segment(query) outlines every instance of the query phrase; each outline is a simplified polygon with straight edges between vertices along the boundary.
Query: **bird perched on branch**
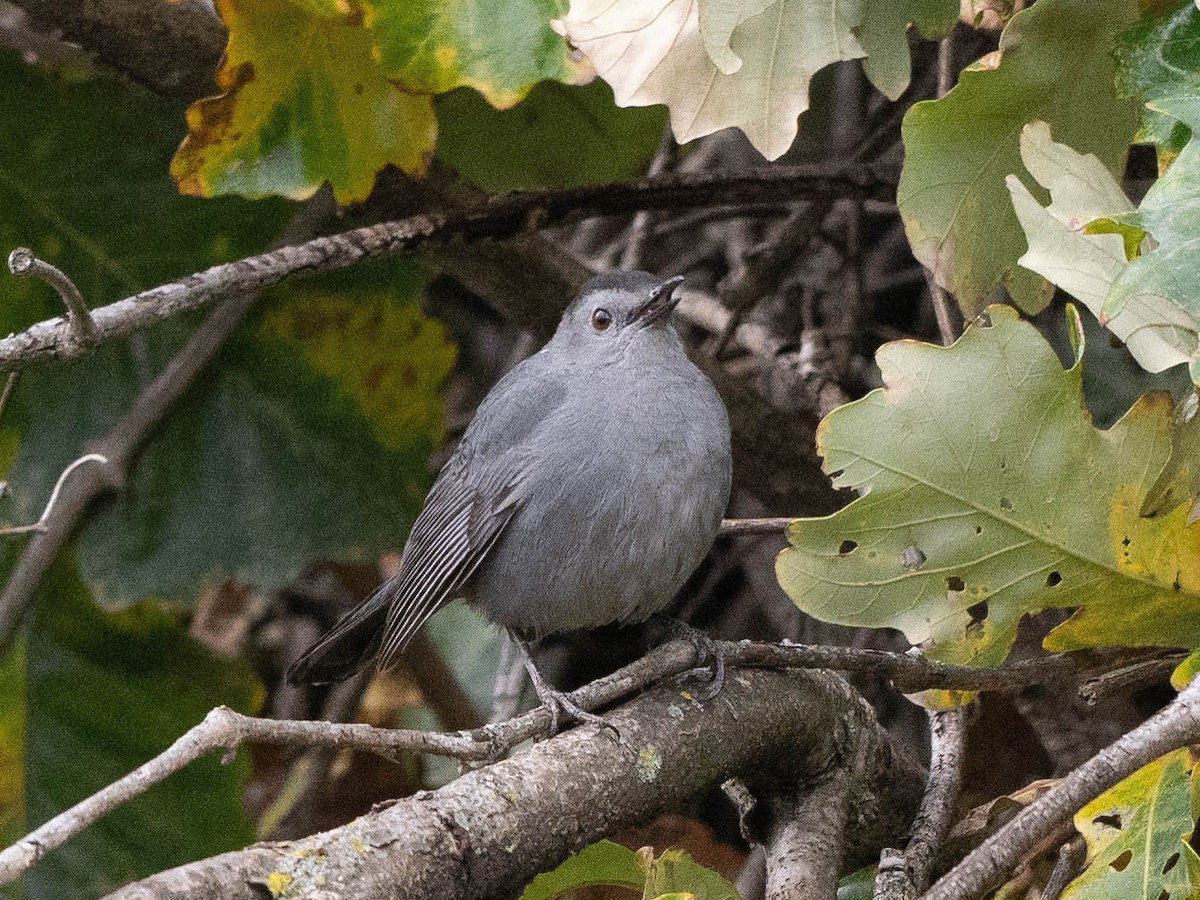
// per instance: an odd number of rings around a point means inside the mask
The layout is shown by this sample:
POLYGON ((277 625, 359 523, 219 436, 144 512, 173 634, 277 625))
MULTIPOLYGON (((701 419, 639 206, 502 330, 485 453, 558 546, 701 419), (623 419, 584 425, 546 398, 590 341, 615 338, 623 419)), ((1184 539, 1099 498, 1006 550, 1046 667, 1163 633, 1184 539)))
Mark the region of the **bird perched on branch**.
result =
POLYGON ((725 407, 709 380, 689 361, 670 318, 677 301, 673 293, 682 278, 660 279, 642 272, 617 272, 593 277, 564 314, 552 340, 501 379, 483 401, 456 450, 437 477, 404 547, 398 573, 308 649, 286 674, 292 683, 337 681, 349 677, 373 661, 381 669, 393 662, 425 621, 448 602, 464 598, 513 635, 522 650, 531 679, 557 730, 560 717, 598 721, 548 684, 532 662, 525 639, 550 633, 641 621, 665 608, 711 546, 728 503, 731 480, 730 431, 725 407))

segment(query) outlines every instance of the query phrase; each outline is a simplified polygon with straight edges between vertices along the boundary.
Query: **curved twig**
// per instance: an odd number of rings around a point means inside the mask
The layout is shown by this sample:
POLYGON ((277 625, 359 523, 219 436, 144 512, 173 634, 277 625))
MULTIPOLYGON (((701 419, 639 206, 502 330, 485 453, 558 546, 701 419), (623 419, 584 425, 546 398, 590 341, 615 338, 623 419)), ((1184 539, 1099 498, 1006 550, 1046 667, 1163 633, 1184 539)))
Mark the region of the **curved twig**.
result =
POLYGON ((58 268, 36 257, 28 247, 18 247, 11 252, 8 259, 8 266, 11 273, 19 277, 35 277, 50 285, 57 293, 67 309, 67 318, 72 335, 82 349, 87 349, 97 342, 99 333, 90 311, 81 293, 71 279, 58 268))

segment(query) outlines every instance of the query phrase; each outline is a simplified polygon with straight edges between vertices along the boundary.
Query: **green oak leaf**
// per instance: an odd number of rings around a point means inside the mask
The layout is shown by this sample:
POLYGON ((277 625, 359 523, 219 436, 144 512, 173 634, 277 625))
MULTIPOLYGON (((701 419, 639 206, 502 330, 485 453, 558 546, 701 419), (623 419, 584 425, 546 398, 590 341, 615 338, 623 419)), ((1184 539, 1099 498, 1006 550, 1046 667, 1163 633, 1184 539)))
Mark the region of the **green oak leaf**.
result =
POLYGON ((569 13, 553 24, 588 57, 596 70, 612 87, 618 106, 668 105, 675 138, 682 143, 727 127, 738 126, 765 157, 775 160, 790 147, 798 131, 797 118, 809 105, 808 87, 813 76, 828 64, 865 55, 852 30, 860 21, 856 4, 832 4, 818 0, 782 0, 750 7, 763 11, 746 19, 740 0, 701 0, 684 3, 668 0, 572 0, 569 13), (720 30, 702 34, 700 7, 705 6, 704 21, 723 23, 720 30), (710 47, 724 42, 713 39, 728 32, 727 53, 710 47), (714 52, 724 67, 737 69, 726 75, 710 53, 714 52))
MULTIPOLYGON (((252 714, 263 699, 261 689, 245 664, 216 657, 189 636, 177 617, 146 601, 115 614, 104 613, 91 601, 68 550, 47 573, 27 639, 23 676, 16 693, 3 696, 3 705, 20 706, 24 720, 22 751, 26 825, 31 828, 121 777, 159 753, 219 704, 252 714)), ((222 765, 215 754, 199 760, 108 815, 41 860, 22 880, 27 899, 100 896, 128 881, 199 858, 242 847, 254 839, 253 828, 241 806, 241 791, 250 769, 249 758, 241 753, 232 765, 222 765)))
POLYGON ((1045 646, 1057 650, 1110 645, 1200 646, 1200 530, 1186 528, 1187 502, 1153 519, 1139 516, 1142 498, 1166 463, 1171 446, 1170 398, 1164 393, 1147 394, 1109 430, 1096 430, 1081 402, 1081 363, 1064 370, 1051 346, 1009 306, 991 306, 986 321, 973 326, 949 349, 908 340, 886 344, 876 355, 885 387, 833 411, 818 427, 818 449, 837 487, 854 488, 864 494, 831 517, 796 520, 776 567, 780 584, 802 610, 820 619, 846 625, 897 628, 934 659, 967 664, 997 665, 1006 658, 1022 616, 1050 607, 1076 607, 1078 612, 1048 635, 1045 646))
MULTIPOLYGON (((1200 94, 1200 12, 1191 0, 1181 0, 1153 9, 1129 29, 1117 36, 1115 44, 1117 90, 1123 96, 1148 101, 1180 96, 1200 94)), ((1191 132, 1187 124, 1144 105, 1135 139, 1142 143, 1153 143, 1172 154, 1183 148, 1191 132)))
POLYGON ((552 900, 583 888, 602 886, 618 887, 641 893, 645 900, 664 900, 689 897, 695 900, 740 900, 737 890, 716 872, 698 864, 683 850, 666 850, 656 859, 651 848, 645 847, 636 852, 611 841, 603 840, 573 855, 552 871, 538 876, 526 887, 518 900, 552 900))
MULTIPOLYGON (((1195 245, 1200 236, 1200 142, 1193 136, 1173 164, 1151 187, 1136 210, 1107 216, 1113 227, 1135 228, 1150 235, 1157 246, 1129 262, 1114 279, 1101 310, 1102 321, 1132 314, 1154 325, 1181 322, 1190 328, 1190 333, 1183 336, 1181 350, 1194 360, 1198 354, 1197 335, 1200 330, 1200 274, 1195 265, 1195 245)), ((1200 96, 1168 98, 1155 101, 1155 108, 1196 130, 1200 127, 1200 96)), ((1200 373, 1193 376, 1200 381, 1200 373)))
POLYGON ((1137 117, 1136 104, 1111 91, 1115 63, 1110 53, 1114 35, 1136 20, 1137 0, 1042 0, 1012 17, 1001 36, 999 50, 962 72, 958 85, 942 99, 915 104, 906 115, 903 128, 905 161, 896 197, 914 255, 932 271, 937 282, 952 293, 969 318, 986 306, 995 288, 1005 279, 1018 304, 1031 313, 1045 305, 1050 295, 1027 273, 1013 267, 1027 245, 1007 195, 1005 177, 1025 172, 1019 155, 1019 134, 1026 123, 1040 119, 1050 123, 1055 139, 1085 153, 1094 153, 1112 172, 1120 174, 1137 117))
POLYGON ((864 71, 875 86, 890 99, 896 100, 908 86, 911 79, 911 62, 907 26, 914 23, 926 38, 938 38, 948 34, 958 20, 960 4, 955 0, 864 0, 861 22, 855 30, 866 55, 862 63, 864 71))
POLYGON ((309 196, 328 180, 338 201, 344 203, 365 199, 373 187, 376 173, 388 163, 412 174, 422 173, 435 144, 436 122, 429 94, 406 93, 384 75, 372 54, 372 34, 363 27, 358 16, 341 13, 335 0, 217 0, 216 7, 229 33, 224 62, 216 77, 222 94, 196 102, 187 112, 188 133, 170 166, 181 192, 205 197, 226 194, 260 197, 274 194, 299 199, 309 196))
POLYGON ((537 875, 521 894, 519 900, 552 900, 569 892, 582 888, 602 885, 619 887, 638 892, 642 891, 645 881, 645 873, 639 866, 637 854, 632 850, 608 840, 602 840, 574 854, 550 872, 537 875))
POLYGON ((545 79, 577 84, 592 77, 590 67, 574 60, 565 41, 550 29, 549 22, 565 10, 558 0, 364 0, 366 24, 374 36, 376 52, 384 75, 415 93, 443 93, 465 85, 476 89, 495 107, 508 108, 524 97, 533 85, 545 79))
POLYGON ((1108 900, 1112 898, 1173 898, 1187 900, 1200 894, 1200 883, 1194 876, 1193 866, 1185 855, 1192 852, 1186 841, 1194 826, 1191 783, 1195 762, 1187 748, 1171 752, 1135 772, 1082 808, 1074 817, 1075 826, 1088 844, 1088 868, 1067 886, 1061 895, 1064 900, 1108 900))
POLYGON ((661 138, 666 117, 661 107, 623 109, 614 105, 610 87, 599 78, 585 86, 570 86, 552 81, 540 82, 520 103, 508 110, 493 109, 478 92, 462 89, 438 97, 435 103, 440 124, 437 146, 438 158, 484 189, 497 192, 544 187, 571 187, 625 178, 638 174, 653 156, 661 138))
POLYGON ((1052 202, 1044 208, 1017 176, 1009 175, 1006 181, 1016 214, 1030 247, 1017 261, 1078 299, 1119 338, 1142 367, 1153 373, 1187 362, 1196 348, 1198 323, 1179 306, 1162 298, 1142 297, 1113 316, 1104 317, 1104 305, 1114 283, 1129 264, 1126 246, 1128 233, 1098 233, 1085 227, 1100 218, 1128 213, 1133 207, 1110 172, 1095 156, 1080 153, 1051 139, 1049 125, 1040 121, 1026 126, 1021 135, 1021 160, 1035 180, 1049 191, 1052 202))

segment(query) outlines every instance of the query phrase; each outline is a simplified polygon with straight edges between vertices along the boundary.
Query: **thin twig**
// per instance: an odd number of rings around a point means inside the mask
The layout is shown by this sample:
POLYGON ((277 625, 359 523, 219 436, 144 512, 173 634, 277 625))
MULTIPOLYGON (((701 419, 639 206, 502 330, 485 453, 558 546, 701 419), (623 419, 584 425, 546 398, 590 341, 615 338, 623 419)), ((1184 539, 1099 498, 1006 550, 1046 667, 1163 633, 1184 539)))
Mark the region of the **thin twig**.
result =
POLYGON ((494 681, 489 722, 499 722, 510 718, 516 714, 526 676, 525 666, 517 647, 513 640, 505 632, 500 643, 500 651, 494 681))
POLYGON ((166 751, 105 788, 58 815, 0 853, 0 884, 9 882, 33 865, 38 859, 113 810, 208 753, 222 749, 228 761, 241 743, 284 744, 300 743, 321 747, 356 746, 393 759, 401 752, 437 753, 461 759, 482 759, 488 756, 490 748, 466 735, 404 730, 378 729, 368 725, 262 719, 246 716, 223 706, 212 710, 202 721, 173 743, 166 751))
MULTIPOLYGON (((942 286, 937 283, 932 273, 926 268, 926 278, 930 295, 943 345, 948 346, 954 343, 958 336, 958 332, 951 307, 950 295, 942 286)), ((954 80, 952 35, 948 35, 939 42, 937 62, 937 98, 943 97, 952 89, 954 80)))
POLYGON ((83 464, 90 462, 95 462, 105 465, 109 462, 108 458, 98 453, 88 453, 71 462, 63 471, 56 482, 42 514, 37 521, 29 525, 0 527, 0 536, 11 536, 46 531, 46 523, 53 511, 63 486, 70 474, 83 464))
POLYGON ((1082 837, 1078 835, 1060 846, 1054 867, 1041 893, 1041 900, 1058 900, 1066 886, 1081 872, 1086 855, 1086 846, 1082 837))
POLYGON ((14 371, 9 373, 5 381, 5 385, 0 395, 0 417, 2 417, 3 412, 6 408, 18 377, 20 373, 14 371))
MULTIPOLYGON (((893 198, 897 174, 894 167, 856 164, 765 167, 746 174, 702 173, 675 173, 639 180, 559 190, 511 194, 468 209, 421 214, 322 237, 211 268, 92 311, 101 341, 123 336, 168 318, 268 287, 293 274, 310 274, 341 269, 365 259, 393 256, 435 241, 507 238, 532 228, 544 228, 587 215, 623 215, 643 209, 675 209, 828 196, 885 199, 893 198)), ((84 351, 69 336, 61 319, 40 322, 21 333, 0 340, 0 371, 12 371, 38 362, 79 357, 84 351)))
POLYGON ((9 270, 14 276, 37 278, 52 286, 66 307, 68 323, 74 338, 83 350, 95 344, 99 338, 99 332, 81 293, 69 277, 55 266, 37 258, 29 248, 19 247, 11 252, 8 259, 9 270))
POLYGON ((1187 655, 1186 653, 1169 653, 1149 659, 1133 661, 1128 665, 1098 675, 1084 682, 1079 686, 1078 695, 1088 706, 1094 706, 1105 696, 1119 690, 1127 691, 1163 682, 1169 674, 1187 655))
MULTIPOLYGON (((628 230, 628 235, 618 267, 626 271, 640 268, 645 244, 651 231, 652 215, 649 211, 642 210, 635 214, 628 230)), ((647 171, 647 176, 656 176, 663 172, 667 167, 674 154, 675 144, 671 125, 669 121, 664 124, 663 132, 658 147, 647 171)))
POLYGON ((1075 769, 976 848, 926 893, 921 900, 963 900, 981 895, 1002 881, 1038 843, 1045 840, 1087 803, 1143 766, 1171 751, 1200 741, 1200 679, 1196 679, 1165 708, 1075 769))
POLYGON ((766 535, 776 534, 781 536, 788 526, 797 520, 793 517, 768 517, 766 518, 727 519, 722 520, 719 535, 723 536, 766 535))

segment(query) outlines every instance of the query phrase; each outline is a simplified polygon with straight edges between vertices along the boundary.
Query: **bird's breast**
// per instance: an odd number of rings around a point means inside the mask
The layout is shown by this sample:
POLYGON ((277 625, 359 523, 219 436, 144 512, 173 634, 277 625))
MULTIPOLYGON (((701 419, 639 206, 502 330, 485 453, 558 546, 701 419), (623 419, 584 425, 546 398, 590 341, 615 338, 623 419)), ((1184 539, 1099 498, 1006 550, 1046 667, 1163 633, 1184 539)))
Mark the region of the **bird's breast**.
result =
POLYGON ((666 606, 711 545, 728 500, 730 475, 729 438, 724 409, 711 386, 693 369, 694 376, 674 379, 659 377, 619 385, 600 377, 584 386, 523 445, 522 506, 473 580, 473 597, 486 614, 504 626, 541 633, 593 627, 617 621, 637 621, 666 606))

